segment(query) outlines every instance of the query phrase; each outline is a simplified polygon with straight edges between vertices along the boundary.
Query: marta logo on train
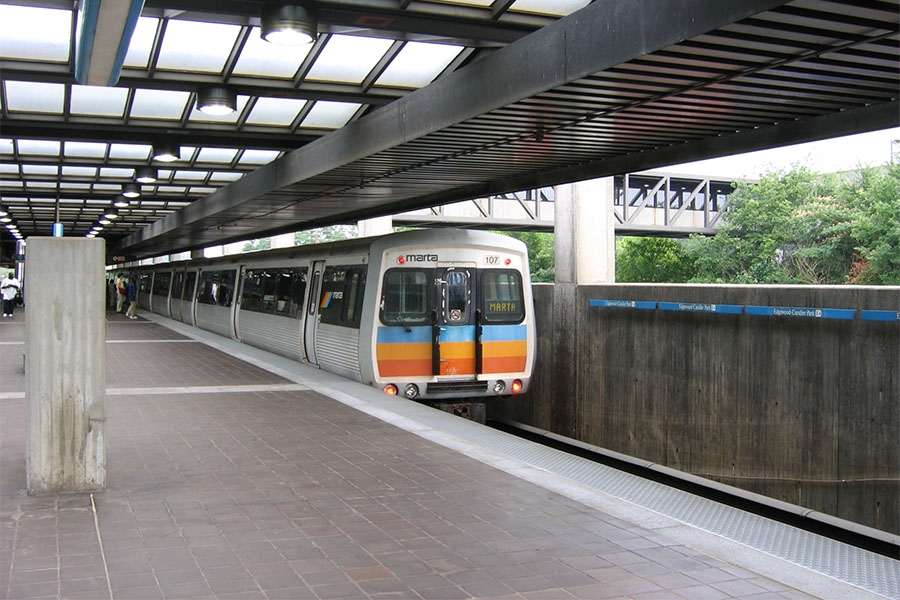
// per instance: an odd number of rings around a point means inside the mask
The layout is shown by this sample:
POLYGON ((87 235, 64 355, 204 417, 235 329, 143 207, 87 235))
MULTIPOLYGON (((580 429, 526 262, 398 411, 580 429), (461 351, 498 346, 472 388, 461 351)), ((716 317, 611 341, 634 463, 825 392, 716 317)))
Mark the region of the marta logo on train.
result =
POLYGON ((437 254, 409 254, 404 257, 401 257, 399 261, 402 264, 406 262, 438 262, 439 258, 437 254))

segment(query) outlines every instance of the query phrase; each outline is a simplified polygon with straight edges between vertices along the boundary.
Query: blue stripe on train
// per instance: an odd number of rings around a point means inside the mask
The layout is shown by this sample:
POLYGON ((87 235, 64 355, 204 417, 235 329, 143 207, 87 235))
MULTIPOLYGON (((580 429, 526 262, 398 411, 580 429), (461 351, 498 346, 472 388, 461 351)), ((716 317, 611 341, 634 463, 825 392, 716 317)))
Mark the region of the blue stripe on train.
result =
MULTIPOLYGON (((377 343, 431 343, 432 326, 411 326, 407 332, 403 326, 395 326, 385 327, 378 327, 377 336, 377 343)), ((484 325, 483 330, 483 341, 518 341, 527 339, 527 328, 525 324, 516 325, 484 325)), ((475 326, 444 326, 441 333, 441 342, 474 342, 475 334, 475 326)))

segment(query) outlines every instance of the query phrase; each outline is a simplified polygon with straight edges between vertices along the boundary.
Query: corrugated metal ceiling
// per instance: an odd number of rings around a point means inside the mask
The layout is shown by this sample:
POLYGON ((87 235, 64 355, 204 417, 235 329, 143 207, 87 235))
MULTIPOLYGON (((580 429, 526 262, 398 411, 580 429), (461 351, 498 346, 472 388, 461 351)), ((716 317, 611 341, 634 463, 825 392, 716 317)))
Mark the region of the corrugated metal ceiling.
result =
MULTIPOLYGON (((182 143, 182 160, 161 170, 162 178, 103 232, 111 251, 142 257, 488 195, 662 166, 686 161, 897 126, 900 122, 900 0, 835 1, 599 0, 563 18, 515 10, 517 2, 318 1, 321 36, 305 56, 275 61, 252 41, 260 2, 146 1, 142 20, 156 19, 145 65, 125 66, 116 89, 123 94, 121 114, 87 114, 73 105, 81 87, 73 83, 73 61, 2 57, 2 193, 22 232, 47 236, 58 196, 67 234, 83 235, 139 166, 152 165, 148 147, 162 136, 182 143), (179 21, 228 26, 227 57, 211 66, 190 66, 202 58, 163 43, 179 21), (192 106, 198 85, 212 83, 233 86, 241 99, 238 113, 217 120, 203 116, 192 106), (20 111, 9 91, 21 83, 62 84, 60 108, 20 111), (329 59, 328 46, 358 37, 383 43, 340 59, 329 59), (181 94, 172 114, 154 115, 165 108, 141 97, 158 90, 181 94), (101 158, 68 153, 67 141, 102 144, 101 158), (59 142, 55 150, 28 150, 28 143, 59 142), (134 114, 143 105, 150 116, 134 114)), ((579 5, 561 2, 570 13, 579 5)))

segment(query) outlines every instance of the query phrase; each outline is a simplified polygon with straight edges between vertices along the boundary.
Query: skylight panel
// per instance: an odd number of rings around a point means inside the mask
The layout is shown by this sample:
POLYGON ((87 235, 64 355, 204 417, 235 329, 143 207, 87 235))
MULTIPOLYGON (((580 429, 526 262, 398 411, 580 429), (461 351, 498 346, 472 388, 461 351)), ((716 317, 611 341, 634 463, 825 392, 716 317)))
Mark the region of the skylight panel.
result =
POLYGON ((230 165, 233 161, 239 151, 238 149, 216 148, 202 148, 199 152, 196 161, 199 163, 217 163, 230 165))
POLYGON ((333 129, 337 129, 344 126, 362 105, 355 103, 351 103, 324 101, 320 101, 315 103, 303 121, 300 127, 309 127, 333 129))
POLYGON ((97 167, 67 166, 62 166, 62 175, 65 177, 92 178, 96 178, 97 174, 97 167))
POLYGON ((267 164, 279 157, 280 151, 257 150, 249 149, 244 151, 238 162, 243 165, 260 165, 267 164))
POLYGON ((72 182, 60 182, 59 189, 72 190, 87 190, 90 188, 90 184, 86 183, 72 182))
POLYGON ((72 85, 71 90, 70 110, 73 114, 115 117, 120 118, 124 116, 126 103, 128 95, 128 90, 123 88, 77 85, 72 85))
POLYGON ((170 70, 218 73, 222 72, 240 31, 240 26, 225 24, 178 20, 169 20, 163 38, 156 68, 170 70))
POLYGON ((176 170, 173 179, 173 183, 184 181, 205 181, 209 173, 205 171, 185 170, 176 170))
POLYGON ((26 164, 22 166, 22 172, 24 175, 45 176, 58 176, 58 167, 55 165, 30 165, 26 164))
POLYGON ((192 195, 207 195, 215 192, 218 188, 210 187, 191 187, 189 191, 192 195))
POLYGON ((109 155, 111 159, 138 160, 143 161, 149 159, 152 146, 143 144, 112 143, 110 147, 109 155))
POLYGON ((588 5, 591 0, 517 0, 509 7, 509 11, 524 12, 554 16, 566 16, 575 12, 588 5))
POLYGON ((138 20, 130 41, 129 48, 125 58, 124 65, 126 67, 147 68, 156 36, 156 32, 159 20, 156 18, 141 16, 138 20))
POLYGON ((18 81, 6 81, 6 97, 8 110, 37 113, 49 113, 62 114, 64 106, 64 96, 65 88, 64 84, 18 81))
POLYGON ((408 42, 392 61, 375 83, 379 85, 410 88, 419 88, 431 83, 452 61, 461 51, 463 47, 450 45, 416 42, 408 42))
POLYGON ((102 178, 133 179, 135 174, 135 170, 128 168, 102 167, 100 170, 100 177, 102 178))
POLYGON ((243 95, 237 95, 236 100, 236 110, 228 114, 222 115, 211 115, 198 110, 195 101, 193 104, 189 118, 189 121, 194 122, 229 123, 236 123, 243 111, 250 97, 243 95))
MULTIPOLYGON (((31 190, 44 190, 51 189, 55 190, 57 188, 57 184, 55 181, 51 182, 47 182, 30 180, 25 182, 26 189, 31 190)), ((32 202, 34 201, 32 198, 32 202)))
MULTIPOLYGON (((494 0, 432 0, 434 1, 446 4, 452 4, 468 6, 483 7, 490 7, 494 0)), ((548 0, 552 2, 554 0, 548 0)))
POLYGON ((19 168, 17 164, 7 163, 0 163, 0 173, 5 174, 14 174, 18 175, 19 171, 19 168))
POLYGON ((264 97, 259 97, 246 122, 250 124, 282 126, 291 125, 301 109, 307 104, 305 100, 264 97))
POLYGON ((210 177, 209 181, 210 183, 219 182, 231 182, 240 179, 243 175, 242 173, 234 172, 213 172, 210 177))
POLYGON ((95 183, 93 186, 93 190, 96 192, 111 193, 116 193, 120 192, 122 188, 121 185, 117 184, 95 183))
POLYGON ((361 83, 381 59, 392 44, 392 40, 384 39, 342 35, 332 35, 307 75, 307 79, 348 83, 361 83))
POLYGON ((182 194, 186 192, 187 188, 184 186, 158 186, 157 192, 161 194, 163 193, 182 194))
POLYGON ((273 78, 292 78, 296 73, 313 45, 283 46, 266 42, 260 37, 260 31, 259 27, 254 27, 251 31, 236 63, 233 74, 273 78))
POLYGON ((162 90, 136 89, 131 111, 131 118, 168 119, 180 120, 184 112, 191 94, 187 92, 162 90))
POLYGON ((69 44, 71 37, 71 22, 73 11, 2 4, 0 8, 0 56, 7 58, 44 61, 65 62, 69 60, 69 44))
POLYGON ((0 139, 0 154, 13 154, 13 139, 0 139))
POLYGON ((20 155, 30 155, 51 156, 58 157, 60 154, 60 141, 36 140, 19 139, 18 142, 18 151, 20 155))
POLYGON ((107 150, 107 143, 89 142, 65 141, 64 144, 64 156, 67 158, 104 158, 107 150))

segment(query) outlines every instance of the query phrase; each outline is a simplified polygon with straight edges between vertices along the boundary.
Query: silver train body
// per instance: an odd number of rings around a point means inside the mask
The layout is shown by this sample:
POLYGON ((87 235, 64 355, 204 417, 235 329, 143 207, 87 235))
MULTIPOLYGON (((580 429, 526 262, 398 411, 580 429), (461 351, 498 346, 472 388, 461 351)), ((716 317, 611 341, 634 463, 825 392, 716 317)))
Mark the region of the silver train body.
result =
POLYGON ((526 246, 519 241, 502 235, 476 231, 445 229, 401 232, 383 236, 206 259, 174 262, 124 269, 137 280, 138 307, 258 347, 410 399, 439 402, 463 398, 474 400, 526 392, 532 375, 535 348, 533 303, 526 246))

